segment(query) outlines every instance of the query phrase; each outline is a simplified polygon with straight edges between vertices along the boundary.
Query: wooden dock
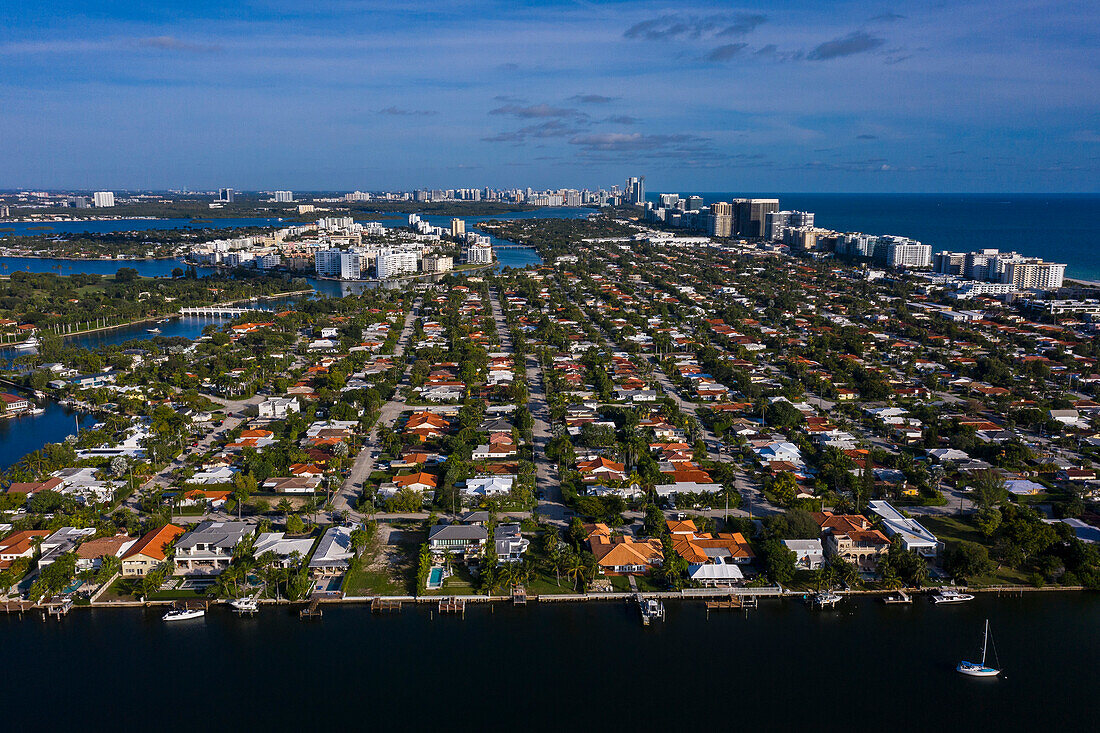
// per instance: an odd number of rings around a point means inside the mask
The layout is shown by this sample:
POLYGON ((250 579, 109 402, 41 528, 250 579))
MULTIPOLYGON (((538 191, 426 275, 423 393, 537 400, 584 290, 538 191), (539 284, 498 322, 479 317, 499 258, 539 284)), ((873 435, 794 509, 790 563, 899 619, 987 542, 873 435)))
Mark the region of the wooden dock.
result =
POLYGON ((758 597, 755 595, 748 595, 732 594, 724 598, 717 598, 705 601, 705 606, 708 613, 712 610, 746 610, 758 608, 758 597))
POLYGON ((51 599, 43 604, 44 613, 43 618, 53 617, 60 621, 73 608, 74 604, 71 597, 66 596, 64 597, 51 599))
POLYGON ((438 611, 441 614, 450 613, 464 615, 465 610, 466 600, 457 597, 444 598, 439 600, 438 611))
POLYGON ((371 602, 371 611, 375 613, 400 612, 402 607, 402 602, 399 600, 389 599, 381 597, 374 597, 371 602))
POLYGON ((528 598, 526 590, 523 586, 515 586, 512 591, 511 599, 514 605, 526 605, 528 598))
POLYGON ((0 606, 0 611, 10 614, 18 614, 21 616, 34 608, 36 604, 32 602, 19 600, 15 601, 5 600, 2 606, 0 606))
POLYGON ((310 601, 307 607, 300 610, 300 619, 305 620, 319 619, 322 617, 321 600, 320 598, 314 597, 310 601))

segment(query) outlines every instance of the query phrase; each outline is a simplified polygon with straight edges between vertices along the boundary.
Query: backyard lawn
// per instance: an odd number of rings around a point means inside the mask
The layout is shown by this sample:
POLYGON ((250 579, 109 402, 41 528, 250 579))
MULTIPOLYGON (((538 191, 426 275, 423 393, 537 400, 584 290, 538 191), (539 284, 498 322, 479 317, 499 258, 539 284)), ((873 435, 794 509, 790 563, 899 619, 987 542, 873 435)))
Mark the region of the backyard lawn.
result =
MULTIPOLYGON (((922 516, 919 522, 948 545, 962 541, 968 541, 988 547, 988 539, 972 524, 967 520, 954 517, 936 517, 922 516)), ((1010 567, 1002 566, 989 575, 972 578, 968 585, 977 586, 1004 585, 1031 585, 1028 574, 1010 567)))

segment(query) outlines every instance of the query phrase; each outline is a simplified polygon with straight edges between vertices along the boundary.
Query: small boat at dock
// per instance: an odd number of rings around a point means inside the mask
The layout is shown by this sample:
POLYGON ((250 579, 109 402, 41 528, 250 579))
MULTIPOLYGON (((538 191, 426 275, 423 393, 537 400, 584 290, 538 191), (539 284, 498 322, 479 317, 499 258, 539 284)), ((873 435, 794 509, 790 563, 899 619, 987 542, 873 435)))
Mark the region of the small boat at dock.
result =
POLYGON ((234 611, 241 614, 248 613, 256 613, 259 609, 258 600, 254 597, 243 597, 232 600, 230 604, 234 611))
POLYGON ((882 597, 882 602, 886 604, 911 604, 913 600, 912 597, 903 591, 899 591, 896 593, 882 597))
POLYGON ((843 596, 831 591, 826 591, 815 594, 811 598, 811 602, 815 607, 822 608, 834 608, 839 602, 843 600, 843 596))
POLYGON ((663 604, 658 600, 654 598, 647 599, 640 596, 638 601, 642 619, 643 625, 648 626, 653 620, 664 620, 665 610, 663 604))
POLYGON ((954 604, 966 602, 974 600, 975 596, 968 593, 961 592, 955 589, 945 588, 932 597, 935 604, 954 604))
POLYGON ((202 609, 192 609, 182 608, 169 610, 162 618, 165 622, 169 622, 189 620, 203 617, 206 612, 202 609))

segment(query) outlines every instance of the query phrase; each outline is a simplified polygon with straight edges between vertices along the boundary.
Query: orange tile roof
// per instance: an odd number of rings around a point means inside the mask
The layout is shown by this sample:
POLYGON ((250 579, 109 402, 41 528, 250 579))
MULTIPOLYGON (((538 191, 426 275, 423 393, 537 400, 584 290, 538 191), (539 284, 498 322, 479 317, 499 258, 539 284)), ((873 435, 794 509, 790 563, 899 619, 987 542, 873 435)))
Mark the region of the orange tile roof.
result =
POLYGON ((159 529, 149 532, 130 548, 123 556, 123 560, 139 555, 143 555, 156 560, 162 560, 166 558, 165 548, 181 535, 185 533, 184 528, 171 524, 167 524, 159 529))
POLYGON ((437 486, 437 479, 435 475, 424 472, 418 472, 418 473, 394 477, 394 483, 400 487, 407 487, 416 484, 424 484, 434 488, 437 486))

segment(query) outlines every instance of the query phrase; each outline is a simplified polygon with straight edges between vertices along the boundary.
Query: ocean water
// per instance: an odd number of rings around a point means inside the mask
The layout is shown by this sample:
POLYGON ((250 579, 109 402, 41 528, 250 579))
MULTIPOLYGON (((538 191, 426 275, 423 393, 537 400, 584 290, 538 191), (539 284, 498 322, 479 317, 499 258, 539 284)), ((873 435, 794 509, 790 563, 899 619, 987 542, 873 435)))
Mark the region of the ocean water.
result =
POLYGON ((701 193, 707 203, 739 197, 779 198, 781 209, 812 211, 816 214, 815 225, 829 229, 906 236, 932 245, 934 251, 968 251, 989 248, 996 248, 1067 264, 1067 276, 1100 281, 1100 194, 915 194, 701 193))

